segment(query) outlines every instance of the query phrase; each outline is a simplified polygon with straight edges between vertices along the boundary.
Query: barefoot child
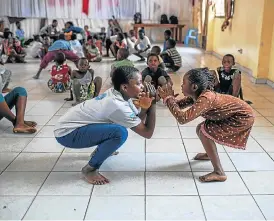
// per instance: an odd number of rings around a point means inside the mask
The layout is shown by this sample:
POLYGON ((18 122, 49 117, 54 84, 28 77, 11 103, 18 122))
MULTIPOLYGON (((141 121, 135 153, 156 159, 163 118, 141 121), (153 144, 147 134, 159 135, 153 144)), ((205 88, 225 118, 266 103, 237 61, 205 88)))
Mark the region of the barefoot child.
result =
POLYGON ((70 98, 64 100, 71 101, 72 101, 74 96, 75 96, 75 103, 72 105, 74 106, 86 100, 88 100, 98 96, 100 92, 102 84, 102 78, 98 76, 94 78, 94 72, 90 67, 87 58, 81 58, 77 64, 78 70, 73 70, 71 76, 72 83, 72 87, 70 95, 70 98))
POLYGON ((199 177, 200 182, 225 181, 227 178, 221 164, 218 154, 215 142, 224 145, 234 148, 245 149, 250 132, 254 122, 254 114, 250 106, 243 101, 233 96, 220 94, 213 91, 213 82, 214 76, 209 72, 207 68, 199 68, 191 70, 184 75, 182 87, 182 92, 186 97, 181 100, 176 100, 173 95, 173 91, 170 85, 164 89, 159 88, 158 92, 163 99, 170 111, 180 124, 185 124, 200 116, 206 119, 206 120, 197 126, 196 132, 202 143, 206 153, 200 153, 196 155, 195 160, 211 160, 214 170, 212 173, 199 177), (182 110, 187 107, 191 107, 187 110, 182 110))
POLYGON ((110 182, 108 179, 99 173, 99 168, 109 156, 123 145, 128 137, 128 133, 127 128, 129 128, 141 136, 148 139, 152 137, 155 126, 155 116, 156 108, 154 103, 152 103, 153 99, 149 97, 149 93, 141 96, 139 100, 142 107, 144 107, 140 112, 136 109, 131 98, 137 98, 141 93, 143 87, 138 69, 131 67, 120 67, 115 70, 112 78, 113 88, 111 88, 104 93, 93 99, 84 102, 72 108, 64 115, 60 118, 55 128, 54 133, 57 141, 62 145, 69 148, 85 148, 97 146, 97 150, 91 158, 87 165, 82 168, 82 173, 85 179, 90 183, 96 185, 102 185, 110 182))
POLYGON ((89 36, 86 43, 85 44, 83 48, 83 53, 84 51, 85 57, 89 60, 87 61, 94 62, 100 62, 102 61, 102 57, 99 49, 95 44, 95 39, 91 36, 89 36))
POLYGON ((71 84, 70 78, 71 72, 71 68, 65 63, 66 61, 65 54, 61 52, 58 52, 55 57, 55 65, 52 66, 51 77, 51 78, 48 82, 48 86, 50 90, 56 93, 62 93, 68 91, 66 90, 70 90, 71 84))

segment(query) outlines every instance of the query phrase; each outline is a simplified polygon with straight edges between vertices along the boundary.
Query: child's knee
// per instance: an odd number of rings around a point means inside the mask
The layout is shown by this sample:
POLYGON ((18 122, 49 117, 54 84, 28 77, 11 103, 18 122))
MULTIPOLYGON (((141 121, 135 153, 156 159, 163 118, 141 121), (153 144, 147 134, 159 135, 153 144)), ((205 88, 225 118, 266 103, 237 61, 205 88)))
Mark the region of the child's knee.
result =
POLYGON ((102 85, 102 78, 98 76, 94 78, 94 83, 99 86, 100 85, 102 85))
POLYGON ((17 87, 13 89, 11 93, 15 93, 17 97, 18 95, 20 97, 21 96, 25 96, 26 97, 27 96, 27 92, 25 88, 21 87, 17 87))

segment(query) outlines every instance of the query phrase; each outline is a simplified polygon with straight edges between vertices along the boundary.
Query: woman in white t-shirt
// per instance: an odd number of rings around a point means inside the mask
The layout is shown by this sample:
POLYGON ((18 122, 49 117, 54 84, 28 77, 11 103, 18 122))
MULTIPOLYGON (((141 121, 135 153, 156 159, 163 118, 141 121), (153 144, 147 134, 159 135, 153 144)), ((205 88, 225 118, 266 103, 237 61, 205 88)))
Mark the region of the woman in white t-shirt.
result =
POLYGON ((135 47, 136 52, 133 54, 141 58, 140 61, 145 61, 145 58, 143 57, 147 57, 147 56, 150 52, 151 44, 149 39, 146 35, 145 37, 145 33, 143 29, 140 29, 138 33, 139 33, 139 37, 137 41, 135 43, 134 49, 135 47))
POLYGON ((103 162, 119 148, 121 147, 128 137, 128 133, 127 128, 129 128, 138 134, 148 139, 153 135, 155 124, 155 113, 156 109, 154 99, 156 91, 149 83, 145 86, 150 89, 152 96, 151 98, 148 93, 142 93, 143 87, 139 70, 133 67, 119 67, 113 72, 112 81, 114 87, 108 90, 94 99, 88 100, 72 108, 64 115, 59 119, 54 132, 57 141, 62 145, 69 148, 78 148, 76 149, 91 147, 97 145, 97 148, 87 165, 82 168, 82 173, 87 181, 92 184, 99 185, 105 184, 110 181, 98 172, 98 171, 103 162), (137 105, 142 108, 140 112, 133 103, 132 98, 138 98, 137 105))

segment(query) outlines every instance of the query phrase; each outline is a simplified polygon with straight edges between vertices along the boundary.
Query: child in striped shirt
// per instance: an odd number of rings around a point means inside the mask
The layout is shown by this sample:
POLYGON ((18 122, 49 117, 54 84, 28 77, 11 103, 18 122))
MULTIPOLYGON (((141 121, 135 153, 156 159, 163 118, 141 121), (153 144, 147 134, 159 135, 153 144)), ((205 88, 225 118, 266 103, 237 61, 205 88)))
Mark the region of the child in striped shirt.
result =
POLYGON ((165 65, 170 71, 174 71, 174 72, 178 71, 181 67, 182 65, 182 61, 181 56, 177 50, 176 47, 176 41, 172 39, 168 39, 166 43, 166 46, 167 50, 161 53, 161 57, 163 58, 165 65))

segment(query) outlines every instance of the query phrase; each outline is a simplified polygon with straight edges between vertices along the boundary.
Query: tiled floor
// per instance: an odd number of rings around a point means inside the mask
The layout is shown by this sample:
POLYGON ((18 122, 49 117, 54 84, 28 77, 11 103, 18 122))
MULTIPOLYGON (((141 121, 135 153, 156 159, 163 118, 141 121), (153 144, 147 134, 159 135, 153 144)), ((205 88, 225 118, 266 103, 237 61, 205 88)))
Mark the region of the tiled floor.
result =
MULTIPOLYGON (((274 90, 265 85, 253 85, 244 74, 243 79, 245 99, 251 100, 257 117, 246 151, 235 150, 218 144, 218 149, 223 166, 228 176, 228 180, 223 183, 201 183, 196 179, 200 175, 213 170, 210 162, 197 162, 192 160, 194 154, 204 150, 195 133, 195 126, 203 119, 198 119, 186 125, 179 126, 166 108, 158 104, 156 129, 152 139, 146 140, 131 132, 128 141, 121 149, 119 155, 109 158, 103 165, 101 169, 102 173, 111 179, 111 183, 103 186, 92 186, 81 179, 80 170, 88 161, 93 148, 80 150, 65 149, 56 142, 53 136, 53 129, 56 121, 70 107, 70 103, 65 103, 64 98, 68 95, 62 94, 54 94, 47 89, 46 83, 49 77, 48 70, 44 71, 41 79, 36 81, 31 78, 35 73, 38 67, 38 61, 29 60, 28 64, 7 65, 13 72, 13 79, 12 86, 20 85, 27 88, 29 95, 26 115, 26 119, 37 121, 39 126, 37 134, 31 135, 18 135, 12 134, 12 127, 8 121, 2 119, 0 126, 0 218, 4 220, 53 219, 94 220, 98 219, 111 220, 206 220, 255 220, 274 219, 274 94, 274 90)), ((183 59, 183 68, 176 76, 172 76, 177 91, 180 91, 180 82, 185 71, 195 67, 206 67, 215 68, 220 65, 220 61, 212 56, 190 48, 180 48, 183 59)), ((104 81, 104 89, 108 88, 110 84, 108 77, 111 60, 96 64, 92 64, 96 74, 101 76, 104 81)), ((141 70, 145 63, 135 63, 141 70)))

